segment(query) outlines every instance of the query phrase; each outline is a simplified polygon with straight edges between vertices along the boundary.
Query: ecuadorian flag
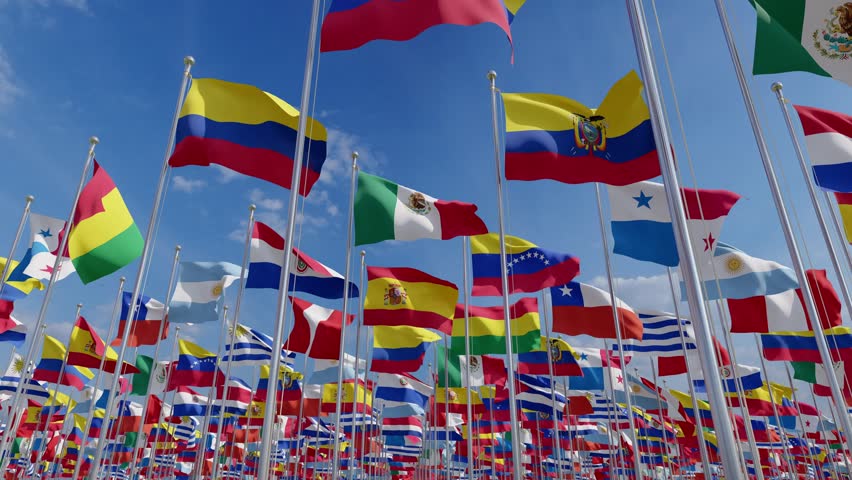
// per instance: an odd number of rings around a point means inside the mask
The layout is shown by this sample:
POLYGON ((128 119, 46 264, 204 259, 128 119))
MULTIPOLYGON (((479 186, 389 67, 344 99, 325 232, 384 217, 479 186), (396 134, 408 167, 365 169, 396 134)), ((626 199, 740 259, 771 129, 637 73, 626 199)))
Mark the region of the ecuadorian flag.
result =
POLYGON ((643 84, 635 71, 631 71, 614 85, 597 109, 590 108, 574 100, 556 95, 536 93, 503 93, 506 119, 505 175, 508 180, 523 180, 527 181, 549 179, 571 184, 594 182, 623 186, 660 176, 660 168, 648 109, 641 95, 643 84))
MULTIPOLYGON (((274 95, 252 86, 213 79, 194 79, 182 108, 176 131, 176 146, 169 163, 171 167, 220 165, 240 173, 262 179, 288 189, 290 188, 296 153, 296 144, 300 113, 297 109, 274 95)), ((319 178, 326 155, 327 132, 324 125, 308 117, 299 193, 305 197, 319 178)))

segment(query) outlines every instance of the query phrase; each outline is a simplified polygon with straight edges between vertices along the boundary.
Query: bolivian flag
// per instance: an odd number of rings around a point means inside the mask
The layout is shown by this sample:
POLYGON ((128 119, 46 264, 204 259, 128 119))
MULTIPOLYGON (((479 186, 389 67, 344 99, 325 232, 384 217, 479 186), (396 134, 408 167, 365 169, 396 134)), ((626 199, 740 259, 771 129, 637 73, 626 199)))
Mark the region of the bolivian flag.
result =
MULTIPOLYGON (((500 354, 506 354, 506 327, 503 307, 485 307, 469 306, 468 315, 470 325, 471 355, 500 354)), ((517 354, 537 351, 541 350, 541 337, 539 316, 536 298, 525 298, 510 306, 512 345, 512 351, 517 354)), ((464 355, 464 305, 457 305, 452 334, 452 353, 460 355, 464 355)))
POLYGON ((396 268, 368 267, 368 288, 364 308, 364 325, 409 326, 439 330, 449 335, 452 331, 452 321, 458 296, 458 289, 454 284, 411 268, 396 268))
POLYGON ((93 176, 80 194, 74 215, 68 242, 68 252, 74 266, 83 283, 86 284, 110 274, 127 265, 141 255, 144 243, 143 238, 124 202, 120 193, 113 181, 96 161, 93 176))

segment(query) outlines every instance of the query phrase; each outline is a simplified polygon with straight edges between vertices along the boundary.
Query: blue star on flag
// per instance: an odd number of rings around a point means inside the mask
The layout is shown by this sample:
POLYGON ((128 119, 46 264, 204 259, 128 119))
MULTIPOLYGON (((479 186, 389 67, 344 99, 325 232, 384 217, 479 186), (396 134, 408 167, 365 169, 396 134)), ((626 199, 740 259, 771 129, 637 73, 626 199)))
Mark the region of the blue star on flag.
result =
POLYGON ((650 202, 653 196, 648 196, 644 194, 644 191, 640 190, 640 196, 632 198, 637 201, 637 208, 645 207, 651 210, 650 202))

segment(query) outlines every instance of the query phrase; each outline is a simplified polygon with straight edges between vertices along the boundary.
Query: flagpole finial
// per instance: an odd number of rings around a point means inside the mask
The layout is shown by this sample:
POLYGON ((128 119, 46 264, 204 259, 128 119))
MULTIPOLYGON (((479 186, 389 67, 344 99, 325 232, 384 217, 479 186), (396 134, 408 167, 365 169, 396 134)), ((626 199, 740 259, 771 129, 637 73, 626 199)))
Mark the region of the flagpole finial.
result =
POLYGON ((181 251, 182 249, 181 245, 176 245, 175 250, 177 252, 181 251))
POLYGON ((89 140, 89 143, 92 145, 97 145, 99 142, 99 138, 96 136, 91 136, 89 140))
POLYGON ((34 201, 35 197, 32 195, 27 195, 25 198, 25 200, 28 202, 26 203, 31 203, 34 201))
POLYGON ((780 82, 773 82, 770 88, 774 92, 778 92, 783 89, 783 84, 780 82))
POLYGON ((184 64, 190 66, 194 65, 195 64, 195 60, 193 56, 186 56, 184 59, 184 64))
POLYGON ((492 70, 489 70, 487 74, 487 77, 489 81, 493 81, 496 80, 497 76, 497 75, 496 71, 492 70))
POLYGON ((82 308, 83 304, 82 303, 78 303, 77 306, 77 308, 82 308))
POLYGON ((250 212, 254 212, 256 209, 257 208, 255 204, 250 204, 249 206, 249 210, 250 212))
POLYGON ((366 251, 362 250, 360 253, 361 257, 365 257, 366 255, 366 251))

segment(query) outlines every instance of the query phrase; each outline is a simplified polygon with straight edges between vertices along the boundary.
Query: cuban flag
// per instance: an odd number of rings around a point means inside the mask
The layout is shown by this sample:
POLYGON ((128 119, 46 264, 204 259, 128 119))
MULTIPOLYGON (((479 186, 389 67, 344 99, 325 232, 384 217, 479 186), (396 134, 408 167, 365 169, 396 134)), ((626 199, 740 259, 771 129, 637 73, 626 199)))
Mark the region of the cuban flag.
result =
MULTIPOLYGON (((65 222, 66 221, 34 213, 30 215, 31 245, 21 263, 26 266, 23 273, 27 276, 41 280, 48 280, 52 273, 61 239, 61 234, 64 234, 65 222)), ((60 281, 76 271, 69 257, 63 258, 60 264, 60 268, 56 279, 60 281)))
MULTIPOLYGON (((249 270, 246 288, 265 288, 278 289, 284 261, 284 239, 269 226, 260 222, 256 222, 252 233, 249 270)), ((291 292, 301 292, 328 299, 342 299, 344 292, 344 279, 342 275, 293 247, 290 260, 291 270, 289 283, 291 292)), ((357 286, 349 282, 349 298, 357 298, 359 295, 357 286)))

